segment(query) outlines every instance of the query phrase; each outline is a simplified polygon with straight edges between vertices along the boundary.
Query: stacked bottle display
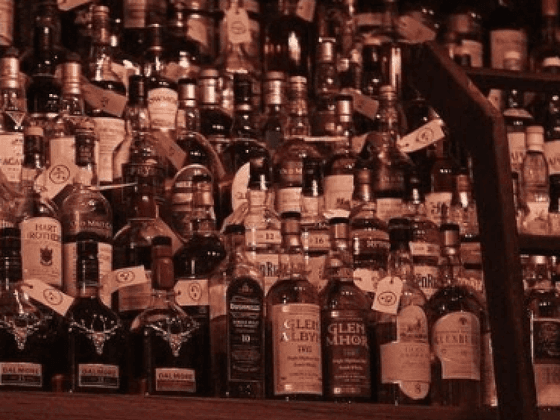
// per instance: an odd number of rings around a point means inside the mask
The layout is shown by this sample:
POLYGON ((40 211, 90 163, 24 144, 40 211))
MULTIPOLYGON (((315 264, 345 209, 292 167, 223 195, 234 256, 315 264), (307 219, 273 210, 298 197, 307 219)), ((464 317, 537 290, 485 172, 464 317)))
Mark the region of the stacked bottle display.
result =
MULTIPOLYGON (((485 32, 473 8, 445 10, 441 20, 421 3, 286 0, 277 2, 229 1, 91 2, 69 7, 45 0, 29 2, 35 19, 24 24, 21 5, 8 1, 0 17, 28 29, 13 33, 13 25, 0 25, 0 171, 0 365, 0 388, 185 395, 473 406, 496 404, 477 217, 469 155, 403 74, 402 61, 410 44, 438 39, 459 65, 554 72, 560 67, 560 48, 556 48, 557 2, 542 0, 544 47, 526 49, 533 42, 521 26, 495 18, 516 16, 503 3, 489 14, 485 32)), ((488 92, 488 99, 503 111, 507 125, 519 232, 557 236, 560 184, 556 168, 557 94, 541 96, 514 90, 488 92)), ((559 385, 549 380, 560 365, 559 353, 539 341, 538 331, 557 331, 560 321, 557 309, 556 260, 532 255, 523 266, 539 405, 558 406, 559 385)))

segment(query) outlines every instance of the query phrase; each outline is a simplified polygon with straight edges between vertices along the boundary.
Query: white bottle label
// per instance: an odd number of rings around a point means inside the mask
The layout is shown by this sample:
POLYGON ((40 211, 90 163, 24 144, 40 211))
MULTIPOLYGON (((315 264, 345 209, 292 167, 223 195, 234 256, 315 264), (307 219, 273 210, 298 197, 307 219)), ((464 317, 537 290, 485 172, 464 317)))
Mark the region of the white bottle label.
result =
POLYGON ((423 399, 428 395, 431 380, 430 367, 430 348, 428 338, 428 324, 426 314, 420 306, 411 305, 402 309, 397 317, 397 341, 380 345, 381 375, 381 383, 386 384, 397 383, 405 395, 412 399, 423 399))
POLYGON ((21 171, 23 159, 23 133, 14 133, 12 134, 0 134, 0 143, 3 147, 0 147, 0 168, 8 181, 14 184, 18 184, 20 180, 21 171))
POLYGON ((210 44, 209 36, 207 27, 204 21, 192 18, 187 21, 187 37, 199 43, 207 49, 210 44))
POLYGON ((330 176, 326 176, 324 181, 325 197, 325 208, 327 211, 337 209, 342 209, 349 210, 351 203, 354 187, 354 179, 353 175, 332 175, 330 176))
POLYGON ((374 301, 372 305, 372 309, 378 312, 396 315, 398 310, 403 287, 403 282, 399 277, 387 276, 378 282, 374 301))
POLYGON ((427 212, 427 217, 438 226, 442 223, 442 212, 445 204, 449 210, 450 206, 452 197, 452 192, 433 192, 426 195, 425 200, 427 212))
POLYGON ((178 94, 175 90, 167 88, 158 88, 152 89, 148 92, 148 109, 150 116, 152 129, 159 130, 171 130, 175 129, 175 124, 178 105, 178 94))
POLYGON ((119 118, 97 117, 95 120, 95 131, 98 138, 99 158, 97 168, 98 178, 101 183, 112 183, 114 178, 113 173, 113 155, 116 148, 125 139, 125 124, 124 120, 119 118))
POLYGON ((286 212, 301 212, 302 187, 288 187, 286 188, 278 188, 276 196, 276 208, 279 214, 286 212))
POLYGON ((33 217, 35 218, 24 219, 20 224, 21 236, 23 279, 37 279, 60 288, 62 287, 62 247, 61 238, 62 230, 60 222, 53 218, 49 217, 33 217))
POLYGON ((42 281, 33 279, 25 280, 21 290, 31 298, 49 307, 59 314, 64 317, 75 299, 63 293, 58 289, 42 281))
POLYGON ((146 13, 148 0, 123 0, 124 20, 124 28, 144 28, 146 25, 146 13))
POLYGON ((51 166, 56 163, 62 159, 71 162, 75 163, 75 158, 76 154, 75 149, 75 136, 65 136, 63 137, 54 137, 49 140, 50 158, 51 166))
POLYGON ((510 51, 516 51, 520 53, 521 57, 521 63, 525 63, 527 59, 527 37, 524 31, 509 29, 491 30, 490 33, 491 66, 494 69, 504 69, 504 58, 506 53, 510 51))
POLYGON ((176 302, 181 306, 205 306, 209 305, 209 296, 208 279, 179 279, 174 288, 176 295, 176 302))
POLYGON ((402 152, 409 153, 425 148, 444 138, 445 134, 443 130, 443 121, 440 119, 435 119, 430 121, 412 132, 398 139, 397 145, 402 152))
MULTIPOLYGON (((69 295, 73 297, 77 296, 76 272, 77 256, 77 245, 74 241, 69 243, 63 244, 63 273, 64 291, 69 295)), ((98 242, 99 276, 101 280, 112 271, 112 245, 104 242, 98 242)), ((102 299, 106 306, 110 306, 110 299, 102 299)), ((102 283, 99 287, 103 287, 102 283)))
POLYGON ((120 384, 119 367, 115 365, 97 364, 78 364, 78 383, 79 387, 92 388, 99 388, 118 389, 120 384))
POLYGON ((480 321, 474 314, 467 312, 459 311, 447 314, 437 320, 432 329, 432 345, 434 353, 441 363, 443 379, 460 379, 481 380, 481 341, 480 321))
POLYGON ((509 149, 510 155, 510 159, 512 172, 516 172, 520 174, 522 165, 526 152, 526 136, 524 132, 508 132, 507 135, 509 149))
POLYGON ((0 365, 0 386, 15 386, 22 387, 41 388, 43 384, 43 376, 42 365, 33 363, 15 362, 2 362, 0 365))
POLYGON ((273 381, 274 395, 279 396, 283 395, 296 394, 322 395, 322 376, 320 310, 318 305, 296 303, 283 305, 273 305, 271 315, 272 323, 272 341, 273 363, 275 367, 273 381))
POLYGON ((400 217, 403 212, 403 203, 401 198, 377 198, 377 215, 382 221, 388 222, 392 218, 400 217))
POLYGON ((156 391, 169 392, 188 392, 192 393, 196 392, 196 386, 195 371, 191 369, 169 368, 155 368, 155 385, 156 391))
POLYGON ((560 140, 554 140, 556 141, 545 142, 544 147, 544 152, 548 165, 549 175, 553 175, 560 174, 560 140))

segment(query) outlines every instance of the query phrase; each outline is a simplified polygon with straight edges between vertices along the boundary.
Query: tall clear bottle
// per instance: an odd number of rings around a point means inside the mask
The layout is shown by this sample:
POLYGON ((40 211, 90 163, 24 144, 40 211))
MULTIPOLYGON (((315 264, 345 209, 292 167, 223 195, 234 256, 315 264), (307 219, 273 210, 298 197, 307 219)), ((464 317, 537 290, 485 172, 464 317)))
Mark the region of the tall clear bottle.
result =
POLYGON ((130 390, 150 395, 194 395, 199 389, 202 376, 209 373, 203 371, 199 358, 208 349, 200 347, 194 339, 195 334, 200 327, 199 323, 184 312, 176 302, 174 288, 175 280, 173 268, 171 238, 164 236, 157 236, 153 238, 151 252, 152 267, 151 286, 152 291, 149 306, 133 320, 131 327, 130 366, 129 373, 133 382, 130 390))
POLYGON ((376 316, 375 326, 379 356, 378 401, 397 405, 410 404, 428 404, 431 381, 430 366, 430 347, 426 306, 427 299, 414 280, 414 267, 409 245, 412 235, 410 219, 392 218, 389 222, 389 231, 391 248, 388 259, 388 272, 386 277, 379 282, 375 301, 372 306, 376 316), (384 298, 389 293, 394 293, 397 302, 388 305, 384 298))
POLYGON ((373 397, 375 385, 374 362, 371 357, 374 346, 374 321, 370 298, 358 287, 354 284, 352 257, 350 250, 350 228, 348 218, 330 218, 330 241, 333 245, 326 261, 324 278, 328 281, 320 294, 323 359, 323 386, 325 399, 348 402, 361 401, 368 401, 373 397))
POLYGON ((272 398, 291 400, 296 399, 320 399, 323 394, 320 306, 317 292, 306 276, 301 240, 300 215, 293 212, 283 213, 282 228, 281 272, 279 279, 270 289, 266 296, 267 338, 269 357, 267 364, 267 395, 272 398))
POLYGON ((481 371, 482 333, 486 330, 484 309, 478 299, 475 291, 461 283, 459 279, 463 276, 463 267, 460 255, 460 240, 459 225, 447 223, 440 226, 442 248, 439 264, 439 289, 429 300, 426 309, 429 323, 432 352, 432 377, 431 400, 432 404, 473 408, 481 405, 481 371))
POLYGON ((258 267, 249 261, 245 255, 245 227, 235 224, 227 226, 224 232, 227 252, 227 257, 211 275, 209 281, 210 307, 210 350, 212 354, 212 379, 214 395, 223 397, 246 398, 263 398, 265 394, 265 308, 264 280, 258 267))

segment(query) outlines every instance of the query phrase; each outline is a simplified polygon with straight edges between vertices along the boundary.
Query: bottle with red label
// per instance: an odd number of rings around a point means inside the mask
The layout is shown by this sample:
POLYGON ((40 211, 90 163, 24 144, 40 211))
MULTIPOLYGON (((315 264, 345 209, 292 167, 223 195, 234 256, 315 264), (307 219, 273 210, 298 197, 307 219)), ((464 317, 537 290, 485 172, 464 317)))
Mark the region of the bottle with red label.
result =
POLYGON ((425 310, 426 297, 414 281, 414 267, 409 245, 412 235, 410 219, 394 218, 389 221, 389 231, 391 248, 388 259, 388 275, 379 282, 374 302, 372 306, 375 312, 376 323, 375 327, 377 340, 376 340, 379 364, 377 391, 378 402, 398 405, 407 404, 428 404, 431 384, 428 320, 425 310))
POLYGON ((319 298, 316 289, 309 281, 306 274, 301 239, 300 214, 293 212, 283 213, 282 224, 282 236, 281 267, 279 279, 269 290, 266 298, 267 338, 269 357, 267 364, 267 395, 272 398, 291 400, 316 400, 322 398, 323 388, 321 342, 321 326, 319 298))
POLYGON ((458 224, 446 223, 440 227, 442 246, 439 268, 439 289, 429 300, 426 308, 429 323, 432 354, 432 376, 431 399, 432 404, 473 408, 481 405, 481 368, 482 332, 487 330, 484 325, 485 320, 484 311, 475 291, 460 281, 463 276, 463 267, 460 255, 460 233, 458 224))
POLYGON ((371 299, 354 283, 350 245, 350 227, 348 218, 334 217, 329 222, 331 247, 326 263, 324 276, 328 281, 320 294, 323 359, 323 381, 324 397, 329 400, 350 402, 371 400, 374 392, 375 375, 372 370, 376 364, 372 359, 374 352, 374 314, 371 308, 371 299))

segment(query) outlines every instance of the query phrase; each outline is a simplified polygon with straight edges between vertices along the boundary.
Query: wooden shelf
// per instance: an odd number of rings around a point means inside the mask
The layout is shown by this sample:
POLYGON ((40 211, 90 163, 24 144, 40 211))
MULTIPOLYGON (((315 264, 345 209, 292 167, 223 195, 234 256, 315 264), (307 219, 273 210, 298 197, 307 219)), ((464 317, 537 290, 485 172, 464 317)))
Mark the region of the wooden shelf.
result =
MULTIPOLYGON (((252 400, 201 398, 147 397, 129 395, 91 395, 81 394, 4 392, 0 394, 1 419, 9 420, 127 420, 151 419, 166 420, 182 418, 192 420, 239 420, 256 419, 279 420, 461 420, 498 420, 497 411, 488 409, 477 410, 442 407, 411 407, 361 403, 357 404, 345 404, 322 402, 290 402, 270 400, 252 400)), ((549 420, 560 420, 559 416, 549 420)))
POLYGON ((552 255, 556 255, 560 254, 560 237, 554 236, 521 235, 519 235, 519 241, 520 249, 521 253, 529 254, 552 255))

